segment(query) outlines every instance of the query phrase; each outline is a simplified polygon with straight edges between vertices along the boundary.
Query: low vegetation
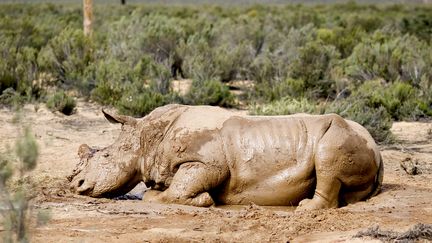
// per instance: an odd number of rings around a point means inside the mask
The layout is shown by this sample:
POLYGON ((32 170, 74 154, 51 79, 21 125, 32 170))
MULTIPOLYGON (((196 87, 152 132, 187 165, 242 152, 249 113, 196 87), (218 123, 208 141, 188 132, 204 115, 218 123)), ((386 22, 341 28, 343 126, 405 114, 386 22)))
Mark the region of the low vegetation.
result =
POLYGON ((232 107, 239 103, 228 89, 227 82, 238 80, 251 80, 253 84, 242 97, 241 103, 250 106, 253 114, 329 113, 334 112, 364 124, 379 142, 391 141, 390 127, 393 120, 415 120, 432 116, 432 7, 425 5, 360 5, 350 2, 336 5, 252 5, 223 7, 219 6, 181 5, 172 6, 95 4, 94 36, 86 38, 82 31, 82 13, 79 5, 39 4, 35 5, 15 4, 2 4, 0 15, 0 100, 3 105, 22 103, 36 100, 46 101, 51 109, 69 113, 73 111, 73 104, 64 91, 107 105, 116 107, 124 114, 143 116, 156 107, 169 103, 204 104, 232 107), (180 95, 171 89, 171 81, 182 77, 193 80, 191 91, 180 95), (47 94, 48 84, 60 92, 51 97, 47 94))
MULTIPOLYGON (((23 127, 19 129, 21 134, 17 140, 15 146, 8 151, 0 153, 0 219, 2 223, 2 242, 29 242, 29 230, 35 223, 39 225, 45 223, 49 218, 49 211, 39 211, 35 212, 31 206, 30 200, 34 196, 33 191, 33 184, 28 174, 36 167, 38 154, 38 146, 33 135, 28 127, 23 127), (31 219, 36 218, 36 221, 31 219), (36 217, 33 217, 35 213, 36 217)), ((15 120, 19 122, 19 113, 15 120)))
POLYGON ((74 111, 76 104, 75 100, 69 96, 63 91, 59 91, 48 98, 46 102, 47 107, 52 111, 58 111, 66 115, 71 115, 74 111))

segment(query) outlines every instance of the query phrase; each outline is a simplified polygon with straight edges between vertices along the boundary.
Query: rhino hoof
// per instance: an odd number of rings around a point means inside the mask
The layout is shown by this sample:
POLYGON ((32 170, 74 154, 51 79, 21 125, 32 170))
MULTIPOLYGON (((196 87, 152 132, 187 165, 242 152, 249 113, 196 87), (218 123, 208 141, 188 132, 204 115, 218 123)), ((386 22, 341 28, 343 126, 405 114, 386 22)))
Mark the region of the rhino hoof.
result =
POLYGON ((312 199, 306 198, 299 202, 299 204, 295 211, 299 212, 311 210, 306 206, 311 203, 309 202, 313 200, 312 199))

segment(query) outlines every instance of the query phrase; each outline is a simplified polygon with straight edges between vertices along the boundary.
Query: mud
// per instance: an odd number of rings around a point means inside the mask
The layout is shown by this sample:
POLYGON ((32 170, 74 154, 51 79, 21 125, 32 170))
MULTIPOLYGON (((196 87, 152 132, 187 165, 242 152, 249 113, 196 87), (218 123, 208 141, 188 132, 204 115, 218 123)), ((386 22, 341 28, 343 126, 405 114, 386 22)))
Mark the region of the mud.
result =
MULTIPOLYGON (((93 104, 78 102, 78 113, 68 117, 51 113, 41 105, 37 112, 32 104, 25 107, 25 122, 32 126, 41 149, 38 166, 31 177, 37 186, 34 207, 40 209, 51 209, 51 219, 46 225, 33 228, 31 234, 32 242, 201 242, 244 242, 259 241, 285 242, 289 240, 295 242, 309 242, 313 241, 326 242, 342 241, 357 242, 377 239, 369 238, 352 238, 359 232, 375 226, 384 231, 392 231, 398 234, 402 234, 419 223, 432 225, 432 183, 432 175, 428 169, 432 164, 432 138, 431 134, 432 126, 430 122, 395 123, 392 129, 398 141, 395 145, 381 147, 385 168, 382 192, 368 201, 356 203, 339 209, 320 210, 312 212, 294 212, 292 207, 265 207, 252 205, 216 208, 204 208, 176 205, 164 205, 144 202, 137 200, 122 200, 98 199, 75 195, 69 192, 66 176, 72 171, 78 160, 77 149, 83 143, 104 147, 114 142, 120 131, 119 126, 107 123, 100 112, 100 107, 93 104), (415 175, 408 175, 399 163, 408 157, 417 162, 423 173, 415 175)), ((17 135, 16 126, 12 124, 13 112, 3 109, 0 113, 0 150, 4 151, 8 145, 12 146, 17 135)))

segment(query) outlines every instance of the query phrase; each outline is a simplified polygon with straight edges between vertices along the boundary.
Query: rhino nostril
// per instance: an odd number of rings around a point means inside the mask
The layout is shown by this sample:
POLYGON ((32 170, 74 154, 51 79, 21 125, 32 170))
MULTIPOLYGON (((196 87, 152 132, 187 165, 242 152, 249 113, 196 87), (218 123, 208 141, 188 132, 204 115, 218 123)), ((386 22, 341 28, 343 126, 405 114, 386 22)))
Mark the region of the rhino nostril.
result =
POLYGON ((77 193, 83 195, 91 195, 92 192, 94 188, 94 185, 90 183, 84 179, 80 179, 79 181, 78 179, 76 190, 77 193))
POLYGON ((78 181, 78 187, 81 187, 84 183, 84 179, 82 179, 78 181))
POLYGON ((152 188, 156 185, 155 181, 151 180, 147 180, 149 181, 144 182, 147 188, 152 188))

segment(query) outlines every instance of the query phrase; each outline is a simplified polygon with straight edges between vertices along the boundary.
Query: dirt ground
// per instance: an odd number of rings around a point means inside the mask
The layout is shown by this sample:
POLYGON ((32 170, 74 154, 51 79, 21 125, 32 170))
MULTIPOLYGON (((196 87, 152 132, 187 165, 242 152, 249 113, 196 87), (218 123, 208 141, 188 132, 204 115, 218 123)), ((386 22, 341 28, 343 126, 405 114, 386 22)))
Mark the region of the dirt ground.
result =
MULTIPOLYGON (((32 175, 32 179, 37 185, 34 207, 38 209, 51 209, 51 219, 47 224, 32 229, 31 238, 33 242, 218 242, 309 242, 313 241, 326 242, 353 242, 371 241, 373 238, 352 238, 357 232, 378 225, 381 229, 402 232, 419 223, 432 224, 432 122, 400 122, 394 123, 392 130, 397 140, 396 144, 381 147, 385 165, 384 183, 382 193, 366 202, 361 202, 338 209, 299 213, 290 207, 262 207, 254 205, 223 207, 200 208, 176 205, 161 205, 142 202, 138 200, 121 200, 97 199, 74 195, 68 192, 66 177, 72 170, 78 160, 77 149, 81 143, 102 147, 111 144, 118 134, 120 126, 106 122, 100 111, 101 107, 91 103, 79 102, 76 114, 69 116, 50 112, 44 106, 26 105, 23 114, 25 124, 30 125, 37 139, 40 149, 38 165, 32 175), (413 165, 420 174, 416 175, 408 175, 400 164, 401 160, 413 165)), ((13 144, 17 136, 17 127, 12 121, 15 113, 6 109, 0 109, 0 151, 4 151, 13 144)))

